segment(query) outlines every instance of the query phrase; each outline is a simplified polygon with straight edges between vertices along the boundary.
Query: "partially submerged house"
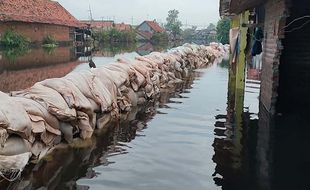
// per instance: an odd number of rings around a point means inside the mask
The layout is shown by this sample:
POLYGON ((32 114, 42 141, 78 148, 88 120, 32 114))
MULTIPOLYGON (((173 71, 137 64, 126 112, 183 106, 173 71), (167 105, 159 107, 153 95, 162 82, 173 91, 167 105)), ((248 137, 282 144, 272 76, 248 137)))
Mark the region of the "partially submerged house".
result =
POLYGON ((166 31, 155 21, 144 21, 136 28, 137 36, 137 40, 140 41, 150 41, 155 33, 163 33, 166 31))
POLYGON ((87 26, 80 22, 74 17, 63 7, 59 3, 55 1, 47 0, 0 0, 0 37, 7 31, 11 30, 16 32, 30 39, 31 42, 35 42, 39 43, 43 41, 48 35, 53 36, 56 41, 61 42, 71 42, 75 41, 76 33, 77 29, 85 28, 87 26))
MULTIPOLYGON (((307 111, 310 105, 310 48, 310 4, 308 0, 220 0, 220 10, 221 16, 229 16, 232 20, 231 28, 239 32, 237 43, 237 62, 239 70, 244 69, 245 62, 248 61, 247 54, 253 46, 253 33, 256 29, 261 28, 264 35, 262 42, 262 52, 263 50, 260 101, 262 106, 271 114, 280 113, 289 113, 293 112, 297 109, 307 111)), ((240 81, 242 87, 242 81, 244 81, 242 77, 237 77, 236 82, 240 81)))

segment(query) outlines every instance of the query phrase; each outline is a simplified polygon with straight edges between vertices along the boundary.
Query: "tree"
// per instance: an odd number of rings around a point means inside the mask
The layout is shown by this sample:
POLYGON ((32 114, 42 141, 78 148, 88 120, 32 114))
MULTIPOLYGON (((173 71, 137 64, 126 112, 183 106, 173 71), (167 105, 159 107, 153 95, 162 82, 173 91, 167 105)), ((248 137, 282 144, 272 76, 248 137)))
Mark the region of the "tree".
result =
POLYGON ((230 23, 230 19, 228 18, 224 18, 219 21, 218 21, 216 29, 217 29, 217 37, 219 41, 223 44, 228 44, 229 42, 229 37, 230 23))
POLYGON ((212 23, 211 22, 207 28, 208 31, 216 30, 216 26, 212 23))
POLYGON ((181 34, 181 28, 182 24, 180 20, 178 18, 179 11, 174 9, 175 10, 171 10, 168 12, 168 16, 166 20, 167 22, 167 24, 165 26, 166 30, 170 32, 173 36, 173 37, 175 40, 177 36, 181 34))

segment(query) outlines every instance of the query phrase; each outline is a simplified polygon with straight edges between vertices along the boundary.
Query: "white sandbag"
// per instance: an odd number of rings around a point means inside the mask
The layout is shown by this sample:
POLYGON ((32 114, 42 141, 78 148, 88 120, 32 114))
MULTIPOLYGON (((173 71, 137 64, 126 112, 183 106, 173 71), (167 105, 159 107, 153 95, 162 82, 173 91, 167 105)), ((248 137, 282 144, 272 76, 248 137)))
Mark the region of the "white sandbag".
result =
POLYGON ((0 155, 11 156, 21 154, 28 152, 30 152, 31 147, 30 143, 20 137, 16 136, 11 136, 13 137, 9 137, 3 147, 0 147, 0 155))
POLYGON ((28 89, 21 91, 12 93, 12 96, 19 97, 23 97, 28 98, 34 100, 39 103, 45 108, 47 109, 49 113, 57 117, 59 120, 64 121, 71 121, 76 119, 76 113, 75 109, 69 108, 69 107, 61 95, 56 91, 50 88, 49 88, 37 83, 32 87, 28 89))
POLYGON ((32 130, 35 134, 34 130, 40 130, 34 126, 38 126, 38 128, 42 128, 43 127, 48 131, 57 135, 60 135, 59 126, 59 122, 57 118, 54 115, 50 114, 46 108, 37 102, 31 99, 28 99, 24 97, 12 97, 13 100, 20 103, 25 109, 32 123, 32 130))
POLYGON ((64 77, 67 79, 77 86, 84 96, 85 96, 89 99, 92 99, 96 104, 100 106, 102 112, 110 111, 111 106, 113 101, 113 98, 111 94, 108 90, 94 74, 89 71, 84 71, 86 72, 77 73, 73 73, 66 76, 64 77))
POLYGON ((67 80, 64 78, 54 78, 52 79, 48 79, 41 82, 39 83, 45 86, 51 88, 55 90, 62 95, 62 96, 67 103, 70 108, 74 108, 78 110, 82 110, 87 113, 91 112, 91 106, 89 101, 88 100, 82 93, 71 81, 67 80))
POLYGON ((6 156, 0 155, 0 176, 7 180, 8 181, 12 182, 17 180, 20 176, 22 171, 28 163, 31 156, 31 152, 26 152, 26 153, 10 156, 6 156))
POLYGON ((8 133, 14 133, 19 135, 26 139, 30 138, 31 134, 31 122, 26 111, 22 105, 17 102, 13 101, 8 95, 1 92, 0 93, 0 128, 6 129, 8 133))

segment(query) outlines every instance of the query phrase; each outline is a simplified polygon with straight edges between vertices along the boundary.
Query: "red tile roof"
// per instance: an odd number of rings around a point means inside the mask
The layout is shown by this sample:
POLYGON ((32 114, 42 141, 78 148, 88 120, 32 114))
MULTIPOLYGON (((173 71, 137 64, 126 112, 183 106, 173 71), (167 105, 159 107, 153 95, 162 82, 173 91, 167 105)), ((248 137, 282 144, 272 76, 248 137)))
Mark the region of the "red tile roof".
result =
POLYGON ((165 31, 160 25, 159 27, 159 24, 155 21, 144 21, 156 32, 157 32, 161 33, 165 31))
POLYGON ((0 21, 5 22, 15 21, 22 22, 40 23, 60 25, 64 26, 79 27, 86 26, 81 23, 74 17, 63 7, 57 2, 49 0, 0 0, 0 21))
POLYGON ((89 21, 80 21, 85 24, 90 25, 90 28, 112 28, 114 25, 114 21, 107 21, 95 20, 91 20, 93 21, 87 20, 89 21))
POLYGON ((119 30, 120 31, 128 31, 132 30, 131 25, 122 23, 118 24, 115 24, 115 29, 119 30))

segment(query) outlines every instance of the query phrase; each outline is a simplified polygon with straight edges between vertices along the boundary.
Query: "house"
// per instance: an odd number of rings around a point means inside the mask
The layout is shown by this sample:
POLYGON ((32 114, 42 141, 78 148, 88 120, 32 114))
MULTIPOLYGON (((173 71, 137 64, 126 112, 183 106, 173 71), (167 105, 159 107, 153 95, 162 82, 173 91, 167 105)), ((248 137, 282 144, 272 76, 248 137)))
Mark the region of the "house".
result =
POLYGON ((132 29, 131 25, 123 23, 119 23, 121 24, 115 24, 114 28, 117 30, 122 31, 131 31, 132 29))
POLYGON ((82 23, 87 25, 90 29, 97 31, 107 31, 113 29, 115 29, 121 31, 131 31, 132 29, 131 25, 123 23, 115 23, 114 21, 110 20, 81 20, 82 23))
MULTIPOLYGON (((263 54, 262 59, 261 88, 260 97, 261 106, 269 113, 273 115, 277 113, 289 113, 295 110, 302 110, 307 112, 310 105, 309 93, 310 91, 310 61, 310 21, 309 17, 310 13, 310 5, 308 0, 220 0, 220 12, 221 16, 227 16, 232 19, 231 28, 239 32, 238 48, 236 58, 239 69, 243 71, 242 65, 249 61, 247 54, 249 50, 257 40, 249 37, 254 35, 259 28, 263 31, 264 37, 261 41, 263 45, 262 50, 263 54)), ((238 77, 236 81, 243 81, 238 77)))
POLYGON ((75 18, 63 7, 59 3, 55 1, 45 0, 0 0, 0 35, 3 35, 6 31, 11 30, 16 32, 30 39, 31 42, 36 42, 40 43, 49 35, 53 36, 57 42, 71 42, 75 41, 76 29, 86 27, 75 18))
POLYGON ((140 41, 150 41, 153 36, 154 33, 164 33, 165 31, 155 20, 153 21, 145 21, 140 24, 136 29, 137 35, 137 40, 140 41))
POLYGON ((115 21, 109 20, 81 20, 81 23, 88 25, 88 26, 90 29, 100 31, 98 30, 106 31, 111 29, 114 28, 115 23, 113 22, 115 21))

